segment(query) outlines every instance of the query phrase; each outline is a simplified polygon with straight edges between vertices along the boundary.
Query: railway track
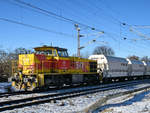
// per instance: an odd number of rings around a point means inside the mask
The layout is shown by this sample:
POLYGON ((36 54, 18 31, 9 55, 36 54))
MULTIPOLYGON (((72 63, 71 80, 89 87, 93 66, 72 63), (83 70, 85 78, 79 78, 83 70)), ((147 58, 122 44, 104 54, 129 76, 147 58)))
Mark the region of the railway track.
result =
MULTIPOLYGON (((118 84, 120 83, 114 85, 110 85, 106 87, 98 87, 86 89, 82 89, 74 91, 70 91, 58 93, 52 94, 42 95, 34 97, 30 97, 21 99, 6 101, 1 102, 0 105, 0 111, 11 110, 17 108, 19 108, 27 106, 40 104, 52 101, 53 100, 58 100, 74 97, 83 95, 90 94, 94 93, 99 92, 110 90, 113 90, 114 89, 127 87, 135 85, 142 83, 143 81, 134 81, 130 82, 126 82, 121 84, 122 83, 118 84)), ((144 82, 149 82, 147 81, 143 80, 145 81, 144 82)))
MULTIPOLYGON (((2 93, 0 93, 0 98, 5 97, 13 96, 17 95, 26 94, 30 94, 39 93, 43 93, 49 91, 53 91, 60 90, 60 88, 51 88, 47 89, 43 89, 32 91, 15 91, 17 92, 13 91, 2 93)), ((79 86, 74 86, 70 88, 77 88, 82 86, 77 85, 79 86)), ((65 87, 61 88, 63 89, 67 89, 71 87, 67 86, 65 87)))
MULTIPOLYGON (((17 95, 26 94, 31 94, 43 92, 46 92, 46 90, 44 91, 40 90, 38 91, 31 91, 33 92, 29 91, 20 91, 12 92, 0 93, 0 98, 5 97, 13 96, 17 95)), ((57 90, 55 89, 50 89, 53 90, 57 90)), ((48 91, 48 90, 47 89, 47 91, 48 91)))
MULTIPOLYGON (((2 93, 0 93, 0 98, 5 97, 13 96, 18 95, 31 94, 38 93, 42 93, 50 91, 50 92, 55 91, 62 90, 59 88, 50 88, 46 90, 42 89, 43 90, 30 91, 19 91, 13 92, 13 91, 2 93)), ((96 88, 94 87, 99 88, 109 87, 109 85, 114 86, 121 83, 121 84, 125 84, 129 82, 131 82, 131 81, 127 81, 125 82, 120 82, 107 84, 103 84, 95 86, 90 86, 90 88, 92 87, 96 88)), ((76 88, 85 88, 88 86, 84 86, 79 85, 75 86, 69 87, 71 86, 67 87, 63 87, 62 89, 64 90, 65 89, 69 89, 73 88, 71 89, 76 88)), ((138 80, 136 81, 132 81, 134 82, 139 82, 144 80, 138 80)))
MULTIPOLYGON (((19 91, 13 92, 13 91, 2 93, 0 93, 0 98, 5 97, 13 96, 18 95, 31 94, 37 93, 41 93, 42 92, 43 93, 49 91, 56 91, 61 89, 59 88, 49 88, 51 89, 43 90, 29 91, 19 91)), ((102 86, 97 85, 96 87, 95 85, 94 87, 102 88, 104 87, 108 87, 110 84, 111 86, 114 85, 112 86, 122 83, 120 84, 125 84, 129 82, 127 81, 125 82, 120 82, 111 84, 113 83, 109 84, 106 85, 106 86, 103 84, 100 85, 102 86)), ((66 87, 61 88, 64 90, 64 89, 73 88, 77 88, 82 87, 80 88, 84 88, 87 86, 83 86, 79 85, 78 86, 66 87)), ((140 82, 139 79, 138 81, 134 81, 136 82, 140 82)), ((89 87, 93 87, 94 86, 92 86, 89 87)))

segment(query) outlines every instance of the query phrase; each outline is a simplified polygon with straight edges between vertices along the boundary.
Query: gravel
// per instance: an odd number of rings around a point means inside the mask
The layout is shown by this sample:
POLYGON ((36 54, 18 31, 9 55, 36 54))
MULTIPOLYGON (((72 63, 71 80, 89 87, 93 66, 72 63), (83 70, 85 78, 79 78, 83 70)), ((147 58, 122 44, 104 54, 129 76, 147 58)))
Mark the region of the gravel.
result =
POLYGON ((92 94, 82 96, 71 98, 70 98, 63 100, 55 101, 51 101, 48 103, 37 105, 35 105, 27 107, 11 110, 5 111, 2 113, 40 113, 38 112, 43 113, 63 113, 78 112, 83 110, 84 109, 85 109, 96 102, 97 100, 106 96, 106 95, 113 94, 120 92, 128 91, 131 90, 140 88, 148 86, 150 86, 150 83, 144 83, 140 84, 124 88, 116 89, 110 91, 106 91, 92 94))

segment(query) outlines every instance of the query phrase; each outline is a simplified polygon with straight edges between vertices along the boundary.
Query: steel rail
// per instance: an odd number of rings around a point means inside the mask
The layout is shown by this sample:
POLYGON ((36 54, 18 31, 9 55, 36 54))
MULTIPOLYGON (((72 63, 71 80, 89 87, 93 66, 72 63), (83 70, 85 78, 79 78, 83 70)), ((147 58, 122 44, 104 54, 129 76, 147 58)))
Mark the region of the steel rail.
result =
MULTIPOLYGON (((113 86, 119 84, 125 84, 129 82, 131 82, 131 81, 128 81, 124 82, 120 82, 105 84, 96 85, 94 86, 95 85, 89 86, 81 85, 83 86, 79 85, 77 86, 73 86, 69 87, 71 86, 63 87, 62 89, 58 88, 50 88, 46 90, 42 89, 42 90, 28 91, 22 91, 10 92, 0 93, 0 98, 4 97, 15 96, 15 95, 28 94, 41 93, 51 91, 57 91, 66 89, 70 90, 69 89, 81 88, 92 87, 97 87, 95 88, 99 87, 100 88, 109 87, 109 85, 113 86)), ((137 81, 132 81, 133 82, 137 82, 144 81, 142 80, 135 80, 137 81)), ((150 79, 145 79, 143 80, 145 81, 150 79)))
POLYGON ((27 106, 40 104, 52 101, 53 100, 58 100, 74 97, 83 95, 90 94, 98 92, 107 91, 115 89, 120 88, 131 86, 139 84, 139 82, 135 82, 134 80, 134 82, 123 84, 119 84, 115 86, 114 84, 114 86, 110 86, 106 88, 107 87, 101 88, 101 89, 97 87, 97 88, 86 89, 82 90, 66 92, 53 94, 43 95, 42 96, 30 97, 21 99, 6 101, 0 103, 0 111, 11 110, 17 108, 21 108, 27 106))

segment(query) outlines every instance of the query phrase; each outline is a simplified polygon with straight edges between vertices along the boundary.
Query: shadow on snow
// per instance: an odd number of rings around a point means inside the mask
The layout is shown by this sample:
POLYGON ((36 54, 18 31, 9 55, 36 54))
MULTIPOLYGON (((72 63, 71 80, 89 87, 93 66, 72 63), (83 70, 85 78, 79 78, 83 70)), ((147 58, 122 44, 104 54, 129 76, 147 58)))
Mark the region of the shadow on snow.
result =
POLYGON ((111 107, 117 107, 130 105, 135 102, 140 102, 146 95, 150 93, 150 91, 145 91, 147 92, 144 92, 137 94, 132 98, 123 102, 112 104, 107 104, 103 106, 102 106, 95 111, 94 113, 96 113, 102 111, 111 107))

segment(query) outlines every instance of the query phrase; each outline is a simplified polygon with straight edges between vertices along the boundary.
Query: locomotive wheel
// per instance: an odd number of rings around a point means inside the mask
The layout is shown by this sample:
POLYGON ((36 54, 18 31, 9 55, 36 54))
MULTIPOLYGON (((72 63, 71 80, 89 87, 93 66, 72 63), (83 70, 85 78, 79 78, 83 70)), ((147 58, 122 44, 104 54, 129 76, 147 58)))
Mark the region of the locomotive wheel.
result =
POLYGON ((37 88, 37 84, 34 82, 28 82, 27 85, 27 89, 26 87, 27 91, 32 91, 36 89, 37 88))
POLYGON ((25 90, 25 85, 20 82, 18 82, 18 83, 14 81, 13 83, 12 81, 12 85, 15 91, 25 90))

